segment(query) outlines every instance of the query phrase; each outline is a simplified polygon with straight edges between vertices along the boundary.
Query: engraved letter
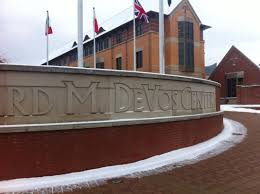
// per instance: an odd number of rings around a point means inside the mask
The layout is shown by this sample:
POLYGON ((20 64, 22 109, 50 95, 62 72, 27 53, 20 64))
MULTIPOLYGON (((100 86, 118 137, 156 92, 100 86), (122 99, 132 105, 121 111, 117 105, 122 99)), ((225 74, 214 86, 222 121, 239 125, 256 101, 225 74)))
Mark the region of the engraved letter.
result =
POLYGON ((191 88, 189 87, 187 87, 183 89, 181 97, 181 102, 184 109, 187 110, 191 109, 191 97, 192 99, 191 94, 191 88))
POLYGON ((172 92, 172 110, 177 110, 178 108, 178 95, 179 91, 175 90, 173 91, 172 92))
POLYGON ((147 101, 148 106, 150 111, 154 111, 156 102, 158 97, 158 90, 159 92, 160 85, 155 85, 155 90, 154 88, 152 95, 149 91, 149 89, 148 85, 143 85, 143 86, 145 93, 145 94, 147 101))
POLYGON ((126 112, 130 108, 131 96, 131 91, 129 87, 127 85, 119 83, 116 83, 115 86, 115 112, 119 113, 122 112, 126 112), (122 104, 122 100, 124 103, 126 104, 122 104))
POLYGON ((24 116, 30 115, 27 113, 21 105, 21 104, 24 100, 25 96, 23 91, 21 89, 17 88, 8 88, 8 102, 7 115, 10 116, 14 116, 15 114, 15 108, 24 116), (16 94, 18 95, 15 95, 16 94))
POLYGON ((50 99, 50 97, 47 92, 46 93, 43 89, 37 88, 33 88, 33 111, 32 115, 44 115, 51 111, 52 107, 53 107, 53 103, 50 99), (47 102, 47 104, 44 110, 40 111, 40 104, 39 100, 41 95, 40 95, 41 93, 43 97, 44 95, 47 102))
POLYGON ((172 100, 170 94, 168 92, 164 91, 165 92, 161 92, 163 93, 159 95, 158 101, 159 107, 162 109, 160 110, 166 111, 171 109, 172 107, 172 100), (163 97, 165 96, 166 98, 163 97))
POLYGON ((69 81, 65 81, 67 82, 64 82, 67 87, 67 114, 74 114, 73 110, 72 109, 73 96, 75 96, 79 103, 80 102, 82 104, 86 102, 89 96, 91 95, 91 113, 97 113, 96 98, 96 89, 99 83, 100 82, 91 82, 91 83, 87 91, 83 97, 78 93, 75 86, 73 82, 69 81))
POLYGON ((145 97, 143 90, 139 89, 134 89, 134 111, 137 112, 142 112, 144 110, 144 106, 139 106, 143 104, 144 100, 144 95, 145 97))

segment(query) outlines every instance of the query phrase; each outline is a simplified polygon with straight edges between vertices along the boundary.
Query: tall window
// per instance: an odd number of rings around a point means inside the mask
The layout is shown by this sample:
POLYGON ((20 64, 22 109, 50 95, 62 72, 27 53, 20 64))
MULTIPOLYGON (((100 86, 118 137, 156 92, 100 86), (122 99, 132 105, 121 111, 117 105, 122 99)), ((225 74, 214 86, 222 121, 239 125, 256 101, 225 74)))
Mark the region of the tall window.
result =
POLYGON ((87 47, 85 46, 83 51, 83 55, 86 56, 87 56, 87 47))
POLYGON ((179 60, 180 70, 185 71, 189 71, 193 72, 194 70, 194 46, 193 23, 184 21, 180 21, 182 22, 178 22, 178 31, 179 49, 179 60))
POLYGON ((104 48, 104 43, 102 39, 100 40, 99 41, 99 51, 102 51, 104 48))
POLYGON ((93 44, 90 44, 88 48, 88 55, 92 55, 93 53, 93 44))
POLYGON ((117 59, 116 57, 116 69, 118 70, 122 70, 122 57, 118 57, 117 59))
POLYGON ((116 34, 116 43, 121 43, 123 40, 123 36, 121 32, 120 32, 116 34))
POLYGON ((109 38, 105 38, 104 41, 104 49, 110 48, 109 47, 109 38))
POLYGON ((142 35, 143 34, 143 30, 141 22, 140 24, 139 22, 136 26, 136 36, 142 35))
POLYGON ((138 51, 137 53, 136 51, 136 67, 139 68, 143 67, 143 52, 142 51, 138 51))
POLYGON ((96 41, 96 46, 95 44, 96 47, 95 48, 97 53, 99 50, 99 41, 96 41))
POLYGON ((73 62, 77 60, 77 54, 78 53, 74 52, 70 54, 70 62, 73 62))

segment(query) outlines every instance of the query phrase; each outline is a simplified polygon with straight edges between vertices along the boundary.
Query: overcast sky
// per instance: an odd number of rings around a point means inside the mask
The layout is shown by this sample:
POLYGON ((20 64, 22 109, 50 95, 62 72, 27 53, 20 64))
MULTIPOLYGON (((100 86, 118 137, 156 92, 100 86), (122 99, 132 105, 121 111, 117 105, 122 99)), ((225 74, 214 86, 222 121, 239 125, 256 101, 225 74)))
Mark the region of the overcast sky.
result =
MULTIPOLYGON (((63 48, 67 45, 72 45, 72 42, 77 39, 77 0, 0 0, 0 55, 4 56, 10 63, 29 64, 38 64, 45 58, 46 52, 46 39, 44 34, 46 15, 46 10, 49 10, 51 23, 54 33, 50 38, 50 53, 54 53, 59 49, 63 48)), ((221 60, 232 45, 234 45, 250 58, 255 64, 260 64, 260 26, 259 22, 260 16, 260 0, 255 0, 189 0, 203 24, 212 26, 212 28, 204 32, 206 65, 210 65, 221 60)), ((109 23, 111 17, 131 6, 133 0, 84 0, 84 34, 90 31, 92 16, 92 7, 96 6, 96 13, 99 23, 109 23)), ((158 0, 140 0, 143 6, 147 10, 158 8, 158 0)), ((172 5, 169 9, 165 1, 165 10, 168 11, 173 9, 181 0, 172 0, 172 5)))

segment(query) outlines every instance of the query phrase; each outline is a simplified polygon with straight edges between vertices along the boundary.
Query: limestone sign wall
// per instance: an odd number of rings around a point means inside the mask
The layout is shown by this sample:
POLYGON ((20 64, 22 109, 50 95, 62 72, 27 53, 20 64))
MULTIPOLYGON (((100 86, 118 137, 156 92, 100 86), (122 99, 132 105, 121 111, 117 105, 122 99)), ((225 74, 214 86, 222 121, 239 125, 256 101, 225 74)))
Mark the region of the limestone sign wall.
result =
POLYGON ((217 83, 199 79, 175 76, 170 76, 154 74, 86 69, 51 67, 28 66, 0 65, 0 124, 40 123, 80 121, 132 118, 140 118, 179 115, 188 115, 202 113, 216 112, 216 87, 220 87, 217 83))

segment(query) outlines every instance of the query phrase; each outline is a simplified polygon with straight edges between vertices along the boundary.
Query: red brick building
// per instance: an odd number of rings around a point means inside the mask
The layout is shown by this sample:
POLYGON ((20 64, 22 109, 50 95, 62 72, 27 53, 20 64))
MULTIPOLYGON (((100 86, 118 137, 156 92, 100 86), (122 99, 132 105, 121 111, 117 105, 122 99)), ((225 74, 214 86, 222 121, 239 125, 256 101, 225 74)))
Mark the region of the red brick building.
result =
MULTIPOLYGON (((167 74, 182 75, 203 78, 205 78, 204 41, 203 35, 204 31, 210 27, 202 23, 188 0, 182 0, 169 14, 165 14, 165 69, 167 74)), ((131 18, 129 20, 121 23, 113 29, 102 29, 96 38, 96 67, 103 69, 133 70, 133 22, 131 18)), ((159 16, 158 12, 152 11, 148 11, 149 23, 136 19, 136 59, 137 71, 150 72, 159 72, 159 16)), ((77 44, 74 42, 73 47, 62 53, 50 58, 49 64, 57 66, 77 66, 77 44)), ((93 40, 86 34, 84 41, 84 67, 94 67, 93 52, 93 40)), ((131 16, 132 11, 129 15, 131 16)))
POLYGON ((260 68, 245 55, 234 46, 231 47, 231 48, 210 76, 209 79, 220 83, 221 85, 221 92, 220 94, 222 103, 227 103, 250 104, 260 104, 260 68))

